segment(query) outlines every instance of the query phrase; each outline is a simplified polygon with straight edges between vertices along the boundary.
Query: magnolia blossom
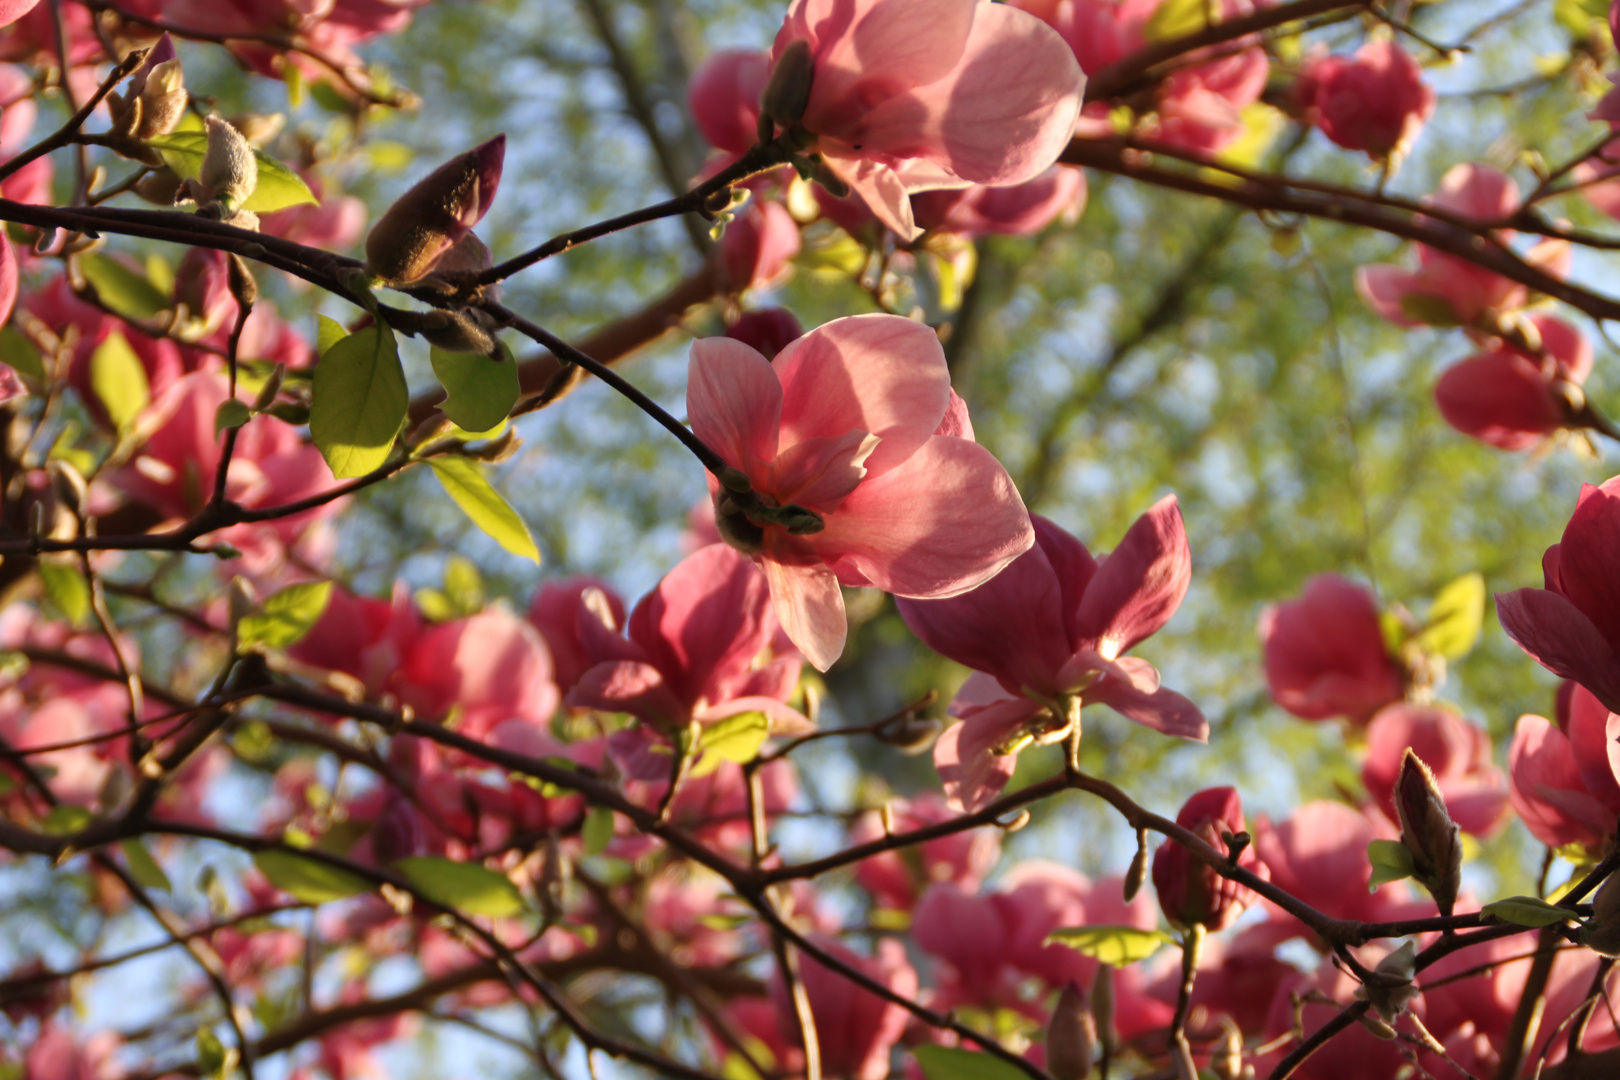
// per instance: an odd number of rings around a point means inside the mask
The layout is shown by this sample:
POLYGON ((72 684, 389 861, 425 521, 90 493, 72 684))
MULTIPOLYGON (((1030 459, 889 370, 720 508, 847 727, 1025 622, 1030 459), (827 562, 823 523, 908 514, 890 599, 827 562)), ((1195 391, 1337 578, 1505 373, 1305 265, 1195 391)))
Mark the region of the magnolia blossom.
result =
POLYGON ((918 236, 907 195, 912 192, 977 184, 1004 185, 1031 179, 1055 161, 1073 131, 1085 77, 1063 40, 1040 20, 1009 6, 968 0, 794 0, 770 54, 774 79, 787 57, 809 48, 809 92, 800 117, 775 117, 791 127, 796 122, 817 137, 817 150, 830 172, 860 195, 884 222, 906 241, 918 236))
POLYGON ((1178 607, 1191 579, 1190 555, 1177 502, 1168 495, 1137 520, 1113 554, 1095 559, 1083 544, 1044 518, 1033 517, 1036 545, 988 583, 965 595, 938 601, 900 600, 898 609, 908 625, 932 650, 976 670, 951 706, 963 722, 948 729, 935 745, 935 762, 953 806, 973 810, 992 800, 1012 776, 1016 750, 1027 742, 1060 739, 1077 721, 1081 703, 1101 703, 1162 733, 1207 740, 1208 724, 1191 700, 1159 686, 1158 672, 1147 661, 1122 655, 1163 626, 1178 607))
POLYGON ((1300 598, 1266 608, 1258 626, 1265 653, 1266 678, 1271 695, 1279 706, 1301 719, 1320 720, 1340 716, 1362 721, 1383 705, 1400 700, 1404 694, 1404 676, 1385 645, 1375 599, 1369 590, 1332 573, 1311 577, 1300 598))
MULTIPOLYGON (((1456 256, 1418 244, 1419 265, 1415 271, 1385 264, 1361 267, 1356 272, 1356 288, 1364 300, 1380 316, 1401 326, 1431 325, 1472 327, 1492 331, 1491 317, 1523 306, 1529 298, 1526 287, 1456 256)), ((1504 221, 1517 212, 1521 200, 1516 183, 1504 173, 1486 166, 1460 164, 1447 171, 1430 204, 1462 218, 1485 222, 1504 221)), ((1524 256, 1526 262, 1558 276, 1568 271, 1569 243, 1550 239, 1538 244, 1524 256)), ((1504 243, 1513 237, 1513 230, 1498 229, 1494 235, 1504 243)))
POLYGON ((745 153, 757 140, 760 98, 769 77, 771 59, 769 54, 761 51, 731 49, 718 51, 709 55, 692 75, 687 88, 689 110, 700 132, 712 147, 733 156, 745 153))
POLYGON ((778 628, 765 575, 745 557, 724 544, 714 544, 693 553, 676 566, 632 612, 627 624, 628 638, 620 637, 606 604, 596 604, 581 613, 581 640, 585 653, 597 662, 583 673, 567 697, 570 705, 632 714, 664 734, 684 731, 691 722, 712 723, 740 713, 763 712, 778 733, 798 733, 810 729, 806 718, 784 703, 796 689, 801 663, 797 656, 770 657, 766 651, 778 628))
POLYGON ((1505 778, 1491 762, 1492 744, 1487 731, 1450 711, 1439 707, 1423 707, 1398 703, 1381 710, 1367 727, 1367 755, 1362 774, 1367 791, 1391 822, 1397 822, 1394 792, 1405 751, 1410 747, 1432 772, 1453 820, 1466 832, 1483 837, 1494 834, 1504 823, 1509 810, 1505 778))
MULTIPOLYGON (((805 334, 802 325, 791 312, 783 308, 768 308, 741 313, 727 328, 724 335, 750 347, 768 360, 772 359, 792 342, 805 334)), ((704 516, 709 519, 709 528, 713 528, 711 508, 704 504, 704 516)))
POLYGON ((625 607, 622 598, 605 582, 595 577, 580 576, 542 584, 529 604, 528 617, 544 638, 552 659, 556 684, 565 695, 596 662, 587 645, 586 638, 592 636, 590 624, 620 626, 624 623, 625 607))
POLYGON ((398 692, 401 699, 426 716, 441 718, 455 709, 459 717, 457 730, 473 738, 485 738, 506 722, 544 729, 559 705, 559 694, 553 681, 550 655, 535 628, 502 606, 492 606, 478 614, 433 626, 416 638, 398 673, 398 692))
MULTIPOLYGON (((890 1050, 904 1032, 909 1015, 900 1005, 882 999, 807 955, 800 954, 800 978, 810 1002, 824 1074, 856 1080, 880 1080, 889 1075, 890 1050)), ((818 947, 896 993, 909 998, 916 995, 919 983, 916 971, 906 958, 903 944, 889 937, 880 941, 872 957, 861 957, 834 939, 817 934, 812 939, 818 947)), ((772 998, 776 1006, 783 1038, 790 1046, 799 1044, 797 1020, 784 983, 779 979, 772 982, 772 998)))
POLYGON ((1534 714, 1520 717, 1509 753, 1511 784, 1509 794, 1515 810, 1536 838, 1551 847, 1578 845, 1595 852, 1602 851, 1615 832, 1616 815, 1620 813, 1620 718, 1583 687, 1571 685, 1572 693, 1560 695, 1556 724, 1534 714))
POLYGON ((1585 400, 1581 388, 1592 367, 1592 347, 1585 337, 1572 325, 1546 314, 1530 315, 1525 321, 1534 327, 1543 349, 1539 356, 1506 343, 1450 366, 1435 385, 1435 401, 1446 422, 1461 432, 1504 450, 1522 450, 1538 446, 1569 423, 1572 408, 1585 400))
POLYGON ((942 347, 931 328, 889 314, 837 319, 790 343, 771 362, 740 341, 722 337, 698 340, 692 347, 687 402, 693 431, 746 478, 757 496, 780 507, 798 506, 820 517, 820 530, 800 516, 796 525, 750 517, 723 491, 716 505, 721 534, 763 568, 777 616, 788 636, 814 666, 824 671, 842 652, 846 629, 840 585, 874 585, 899 596, 929 598, 953 596, 977 587, 1030 547, 1034 539, 1022 502, 1000 462, 971 439, 965 408, 951 390, 942 347))
MULTIPOLYGON (((1374 839, 1394 837, 1388 826, 1378 825, 1342 802, 1322 800, 1303 804, 1287 819, 1275 824, 1265 815, 1260 816, 1254 827, 1254 846, 1267 868, 1273 885, 1333 917, 1374 922, 1398 919, 1410 909, 1415 913, 1432 914, 1432 904, 1426 908, 1404 901, 1400 885, 1391 882, 1369 891, 1371 868, 1367 858, 1367 844, 1374 839)), ((1306 933, 1305 926, 1265 901, 1281 935, 1306 933)))
POLYGON ((1347 149, 1363 151, 1375 159, 1404 154, 1435 107, 1436 92, 1422 80, 1422 69, 1411 56, 1386 37, 1366 42, 1351 58, 1337 55, 1314 58, 1303 70, 1294 91, 1307 116, 1331 141, 1347 149))
MULTIPOLYGON (((1188 848, 1173 837, 1165 840, 1154 853, 1151 876, 1163 911, 1174 926, 1204 925, 1209 931, 1218 931, 1230 925, 1257 897, 1251 889, 1219 874, 1214 867, 1198 859, 1188 848)), ((1235 788, 1228 786, 1203 790, 1190 797, 1178 813, 1176 823, 1193 831, 1218 851, 1226 850, 1223 834, 1235 835, 1246 831, 1240 797, 1235 788)), ((1238 859, 1238 866, 1266 877, 1266 870, 1250 846, 1246 846, 1238 859)))
POLYGON ((1583 485, 1576 508, 1559 543, 1548 548, 1543 557, 1545 587, 1496 594, 1498 617, 1511 639, 1546 668, 1583 686, 1610 709, 1620 709, 1620 476, 1599 486, 1583 485))
POLYGON ((958 189, 921 192, 910 197, 915 223, 923 230, 948 232, 969 237, 989 235, 1027 235, 1038 233, 1058 217, 1068 221, 1077 220, 1086 203, 1087 191, 1083 170, 1056 164, 1033 179, 1017 185, 994 187, 979 185, 958 189))
POLYGON ((755 198, 728 226, 720 242, 721 263, 732 288, 738 291, 768 287, 780 281, 790 270, 790 262, 800 252, 801 242, 799 227, 787 210, 779 203, 755 198))
MULTIPOLYGON (((977 889, 999 857, 1001 849, 999 831, 990 827, 954 832, 917 845, 915 858, 893 851, 871 856, 856 865, 856 878, 881 906, 908 911, 928 884, 948 881, 968 890, 977 889)), ((947 821, 955 816, 938 794, 926 791, 915 798, 890 800, 888 811, 893 832, 906 832, 947 821)), ((851 828, 848 839, 851 847, 884 837, 883 815, 875 811, 862 815, 851 828)))
POLYGON ((357 680, 373 696, 391 688, 398 671, 422 631, 422 621, 415 608, 408 585, 397 581, 388 600, 359 596, 334 583, 320 618, 287 652, 297 661, 322 669, 341 672, 357 680))

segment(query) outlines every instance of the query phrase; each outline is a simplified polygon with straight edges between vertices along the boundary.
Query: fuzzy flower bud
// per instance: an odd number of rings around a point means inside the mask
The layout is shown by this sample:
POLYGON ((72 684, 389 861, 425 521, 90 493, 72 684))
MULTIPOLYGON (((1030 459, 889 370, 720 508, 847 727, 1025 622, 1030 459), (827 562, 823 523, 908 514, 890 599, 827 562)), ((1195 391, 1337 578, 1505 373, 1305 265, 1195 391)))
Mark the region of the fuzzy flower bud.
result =
POLYGON ((1096 1021, 1087 1003, 1084 991, 1071 980, 1063 989, 1048 1023, 1045 1046, 1047 1071, 1057 1080, 1081 1080, 1089 1074, 1097 1040, 1096 1021))
POLYGON ((1450 915, 1459 889, 1462 857, 1459 827, 1452 821, 1432 771, 1408 748, 1403 759, 1395 790, 1395 799, 1403 843, 1412 856, 1415 876, 1432 895, 1443 914, 1450 915))
POLYGON ((1416 942, 1408 940, 1398 949, 1388 955, 1377 965, 1375 972, 1382 979, 1369 979, 1363 986, 1360 992, 1371 1004, 1373 1008, 1382 1019, 1392 1024, 1419 994, 1420 990, 1412 981, 1415 975, 1416 942))
POLYGON ((505 136, 501 135, 448 161, 401 196, 374 225, 366 239, 367 271, 387 281, 400 284, 416 281, 432 271, 442 256, 482 219, 496 195, 504 162, 505 136))
POLYGON ((760 100, 763 115, 785 128, 794 127, 803 117, 810 99, 815 63, 810 41, 800 38, 789 42, 775 62, 760 100))
POLYGON ((1579 939, 1582 944, 1603 956, 1614 958, 1620 955, 1620 873, 1611 873, 1598 888, 1593 898, 1593 915, 1579 930, 1579 939))
POLYGON ((249 143, 227 122, 216 116, 206 118, 207 147, 197 182, 211 200, 221 203, 228 213, 233 213, 256 190, 258 177, 257 160, 249 143))
POLYGON ((373 853, 378 863, 386 865, 400 859, 422 854, 428 849, 429 837, 420 813, 410 801, 391 792, 371 832, 373 853))
MULTIPOLYGON (((1221 875, 1214 867, 1198 859, 1176 839, 1167 839, 1153 855, 1152 879, 1167 920, 1181 929, 1198 923, 1213 933, 1230 925, 1256 898, 1251 889, 1221 875)), ((1239 834, 1245 832, 1240 796, 1233 787, 1220 787, 1198 792, 1189 799, 1177 816, 1177 823, 1196 833, 1217 850, 1225 849, 1223 833, 1239 834)), ((1239 865, 1254 872, 1265 872, 1251 847, 1244 846, 1239 856, 1239 865)))
POLYGON ((169 35, 165 33, 150 50, 142 64, 131 77, 126 95, 108 94, 107 104, 113 120, 112 135, 145 141, 173 132, 179 123, 188 100, 181 66, 169 35))

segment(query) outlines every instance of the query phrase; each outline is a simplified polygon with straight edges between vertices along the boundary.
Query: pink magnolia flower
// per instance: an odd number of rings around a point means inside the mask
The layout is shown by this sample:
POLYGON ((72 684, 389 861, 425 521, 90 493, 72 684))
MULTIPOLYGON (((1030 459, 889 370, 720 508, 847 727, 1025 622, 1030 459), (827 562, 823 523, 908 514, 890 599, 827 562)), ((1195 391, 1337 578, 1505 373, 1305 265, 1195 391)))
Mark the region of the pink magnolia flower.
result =
POLYGON ((29 12, 38 4, 39 0, 0 0, 0 25, 7 25, 16 21, 29 12))
POLYGON ((458 730, 469 737, 483 739, 504 722, 513 720, 544 729, 557 709, 560 696, 553 681, 550 655, 535 628, 503 607, 493 606, 475 615, 434 626, 420 635, 405 658, 398 675, 399 696, 424 716, 443 717, 454 708, 459 710, 458 730))
POLYGON ((1600 486, 1584 485, 1574 512, 1559 543, 1548 548, 1542 559, 1546 587, 1496 594, 1498 617, 1509 636, 1528 654, 1550 670, 1585 687, 1610 709, 1620 709, 1620 477, 1613 477, 1600 486))
POLYGON ((1434 775, 1451 816, 1465 832, 1485 838, 1495 833, 1505 822, 1509 810, 1505 777, 1491 762, 1492 743, 1487 731, 1446 709, 1394 703, 1379 712, 1367 727, 1367 756, 1361 774, 1368 793, 1391 822, 1398 822, 1393 794, 1405 751, 1410 747, 1434 775))
MULTIPOLYGON (((1372 872, 1367 859, 1367 845, 1371 840, 1393 836, 1344 803, 1324 800, 1302 804, 1287 820, 1274 824, 1262 814, 1254 826, 1255 847, 1274 884, 1318 910, 1335 917, 1377 922, 1399 918, 1408 909, 1432 912, 1432 904, 1427 910, 1404 902, 1399 885, 1388 883, 1371 892, 1367 887, 1372 872)), ((1286 920, 1278 925, 1302 934, 1305 926, 1266 903, 1274 918, 1286 920)))
POLYGON ((628 621, 628 639, 618 636, 618 627, 601 619, 611 613, 602 608, 581 614, 582 645, 597 663, 584 672, 567 697, 570 705, 632 714, 664 735, 684 731, 691 722, 710 723, 745 712, 763 712, 779 734, 808 731, 809 721, 785 703, 796 689, 801 663, 795 656, 764 658, 777 628, 766 577, 748 559, 722 543, 700 549, 682 561, 636 607, 628 621))
POLYGON ((99 1032, 80 1043, 69 1031, 47 1020, 24 1056, 22 1064, 22 1080, 111 1080, 124 1074, 114 1057, 119 1041, 117 1035, 109 1031, 99 1032))
MULTIPOLYGON (((1000 831, 988 827, 952 833, 923 843, 905 853, 890 851, 862 860, 856 867, 856 879, 880 907, 909 911, 929 883, 948 881, 968 890, 976 890, 1000 856, 1000 831)), ((906 832, 947 821, 956 816, 937 793, 925 792, 913 799, 891 799, 889 809, 894 832, 906 832)), ((873 811, 859 817, 849 832, 849 844, 857 845, 881 838, 885 834, 880 813, 873 811)))
POLYGON ((791 260, 798 255, 801 245, 799 225, 779 202, 754 198, 727 228, 719 244, 722 267, 732 288, 740 292, 756 288, 768 288, 789 274, 791 260))
POLYGON ((153 399, 157 399, 179 377, 197 367, 198 357, 169 340, 152 338, 75 296, 65 275, 59 275, 40 290, 27 292, 21 305, 60 337, 75 329, 77 337, 69 367, 68 380, 94 417, 105 422, 105 410, 90 384, 90 366, 95 350, 115 332, 123 336, 142 363, 153 399))
POLYGON ((1022 502, 1000 462, 961 431, 942 348, 931 328, 894 315, 864 315, 835 320, 790 343, 773 361, 729 337, 702 339, 693 344, 687 400, 693 431, 746 478, 759 496, 780 506, 796 505, 820 515, 824 526, 818 532, 749 517, 721 492, 716 519, 724 536, 763 568, 777 615, 789 638, 815 667, 825 671, 842 652, 846 629, 840 585, 875 585, 898 596, 930 598, 953 596, 981 585, 1031 545, 1033 538, 1022 502))
POLYGON ((1403 699, 1405 678, 1385 646, 1375 599, 1369 590, 1332 573, 1309 578, 1300 598, 1266 608, 1259 622, 1269 691, 1278 705, 1301 719, 1320 720, 1344 715, 1360 722, 1385 705, 1403 699))
POLYGON ((917 236, 907 195, 912 192, 970 184, 1007 185, 1031 179, 1055 161, 1074 129, 1084 78, 1072 54, 1060 37, 1041 21, 1015 8, 969 0, 794 0, 772 49, 773 75, 790 49, 808 48, 812 63, 808 99, 799 124, 818 137, 817 148, 830 171, 857 192, 889 227, 907 241, 917 236))
POLYGON ((354 595, 341 585, 334 584, 322 616, 304 636, 287 651, 297 661, 321 669, 342 672, 358 680, 370 694, 377 695, 390 688, 399 670, 422 631, 422 621, 415 608, 408 585, 397 581, 388 600, 354 595))
MULTIPOLYGON (((879 997, 803 953, 800 957, 800 979, 810 1000, 824 1075, 860 1080, 882 1080, 889 1075, 890 1050, 903 1034, 909 1015, 902 1007, 879 997)), ((818 934, 811 939, 832 956, 901 995, 914 998, 918 988, 918 976, 906 958, 903 944, 891 938, 882 939, 871 957, 859 956, 834 939, 818 934)), ((776 1005, 783 1039, 792 1046, 799 1043, 794 1013, 781 979, 772 982, 772 999, 776 1005)))
POLYGON ((700 131, 711 146, 730 155, 741 155, 757 141, 760 98, 768 79, 771 61, 769 54, 758 50, 720 50, 709 55, 692 75, 687 91, 689 110, 700 131))
MULTIPOLYGON (((1419 267, 1414 271, 1387 264, 1360 267, 1356 274, 1356 288, 1364 300, 1380 316, 1402 326, 1428 325, 1473 327, 1492 332, 1492 317, 1523 306, 1529 298, 1526 287, 1453 255, 1418 244, 1419 267)), ((1517 186, 1509 176, 1489 167, 1462 163, 1446 172, 1431 204, 1462 218, 1485 222, 1505 221, 1518 211, 1520 198, 1517 186)), ((1570 249, 1566 242, 1546 239, 1525 255, 1526 261, 1558 276, 1566 273, 1570 249)), ((1515 234, 1503 228, 1494 232, 1504 243, 1515 234)))
POLYGON ((1574 403, 1585 399, 1579 389, 1593 366, 1590 342, 1574 327, 1549 315, 1540 314, 1527 317, 1538 331, 1544 350, 1539 356, 1505 343, 1450 366, 1435 385, 1435 400, 1444 420, 1458 431, 1505 450, 1515 451, 1539 446, 1568 423, 1574 403))
MULTIPOLYGON (((750 347, 768 360, 772 359, 792 342, 805 334, 802 326, 791 312, 783 308, 768 308, 741 313, 726 329, 725 335, 750 347)), ((709 519, 709 527, 713 529, 713 517, 710 506, 704 504, 704 516, 709 519)))
POLYGON ((933 650, 982 674, 970 678, 951 706, 963 722, 947 729, 935 745, 935 761, 952 806, 972 811, 994 799, 1012 775, 1016 749, 1025 742, 1060 739, 1077 719, 1081 703, 1105 703, 1130 719, 1165 733, 1202 741, 1207 738, 1207 722, 1191 700, 1159 686, 1158 672, 1147 661, 1122 655, 1163 626, 1178 607, 1191 579, 1191 560, 1175 496, 1167 496, 1140 517, 1110 556, 1094 559, 1083 544, 1042 517, 1032 517, 1037 543, 1004 571, 971 593, 938 601, 899 600, 899 610, 909 627, 933 650))
MULTIPOLYGON (((1219 874, 1214 868, 1198 859, 1175 838, 1167 838, 1154 853, 1151 875, 1162 909, 1173 926, 1184 927, 1199 924, 1211 931, 1223 930, 1258 898, 1252 890, 1219 874)), ((1239 793, 1231 786, 1203 790, 1190 797, 1177 814, 1177 823, 1195 832, 1218 851, 1226 851, 1223 833, 1238 834, 1246 831, 1239 793)), ((1250 846, 1244 848, 1237 865, 1265 876, 1266 871, 1250 846)))
POLYGON ((1620 807, 1620 750, 1614 743, 1620 736, 1620 718, 1609 712, 1596 698, 1578 690, 1579 704, 1572 698, 1568 717, 1563 727, 1531 714, 1520 717, 1509 752, 1510 796, 1514 809, 1538 841, 1556 848, 1574 844, 1593 852, 1603 851, 1614 835, 1620 807))
POLYGON ((19 283, 19 270, 17 257, 9 240, 0 236, 0 326, 9 321, 17 299, 19 283))
MULTIPOLYGON (((1146 133, 1156 140, 1212 154, 1231 144, 1246 131, 1241 110, 1259 100, 1270 72, 1269 60, 1262 50, 1252 47, 1234 55, 1178 70, 1165 80, 1159 92, 1156 117, 1146 124, 1146 133)), ((1221 7, 1236 10, 1240 5, 1225 2, 1221 7)))
POLYGON ((1084 209, 1087 191, 1083 170, 1056 164, 1034 178, 1018 185, 995 187, 979 185, 960 189, 920 192, 910 198, 915 222, 923 230, 948 232, 970 237, 990 235, 1029 235, 1040 232, 1059 217, 1075 221, 1084 209))
POLYGON ((596 662, 587 645, 592 629, 581 622, 590 619, 595 625, 623 626, 625 613, 624 602, 607 583, 595 577, 579 576, 544 584, 537 590, 528 610, 529 621, 536 626, 544 639, 552 657, 555 683, 565 696, 596 662))
POLYGON ((1436 100, 1435 91, 1423 81, 1421 66, 1390 39, 1370 39, 1351 57, 1333 55, 1315 58, 1306 64, 1294 91, 1308 119, 1335 143, 1348 149, 1362 151, 1376 159, 1404 155, 1433 111, 1436 100))

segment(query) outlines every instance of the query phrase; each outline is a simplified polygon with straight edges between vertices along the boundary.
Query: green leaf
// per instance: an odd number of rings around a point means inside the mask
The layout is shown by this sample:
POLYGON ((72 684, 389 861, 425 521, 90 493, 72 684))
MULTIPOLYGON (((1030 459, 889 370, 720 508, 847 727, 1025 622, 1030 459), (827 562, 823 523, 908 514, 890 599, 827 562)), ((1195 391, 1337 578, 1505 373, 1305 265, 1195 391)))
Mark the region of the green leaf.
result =
POLYGON ((1123 967, 1153 955, 1161 946, 1174 940, 1169 935, 1161 931, 1118 925, 1095 925, 1055 929, 1047 936, 1046 942, 1066 945, 1084 954, 1115 967, 1123 967))
POLYGON ((206 1077, 220 1077, 232 1064, 232 1056, 214 1032, 208 1028, 200 1028, 196 1034, 197 1057, 197 1067, 200 1074, 206 1077))
POLYGON ((600 855, 612 840, 614 833, 614 819, 612 810, 606 807, 595 806, 588 812, 582 828, 582 836, 586 855, 600 855))
POLYGON ((1148 43, 1179 39, 1203 30, 1212 22, 1219 20, 1219 12, 1213 0, 1165 0, 1143 27, 1143 36, 1148 43))
POLYGON ((468 616, 481 611, 485 605, 485 593, 482 578, 477 566, 471 560, 459 555, 452 555, 447 559, 444 571, 444 595, 459 615, 468 616))
POLYGON ((474 432, 489 431, 505 419, 520 395, 519 379, 516 361, 502 344, 503 360, 470 353, 454 353, 433 346, 429 352, 433 371, 448 395, 439 405, 440 411, 461 428, 474 432))
POLYGON ((126 432, 148 405, 150 398, 148 378, 141 360, 121 333, 114 331, 94 350, 91 358, 90 385, 119 433, 126 432))
POLYGON ((129 838, 120 842, 120 847, 125 857, 131 876, 141 885, 149 889, 157 889, 172 892, 172 884, 158 862, 138 838, 129 838))
POLYGON ((516 512, 490 484, 475 462, 466 458, 445 456, 430 458, 429 463, 445 490, 471 520, 511 553, 540 562, 540 554, 527 526, 516 512))
POLYGON ((1526 896, 1514 896, 1485 905, 1482 910, 1484 914, 1492 916, 1502 921, 1528 927, 1540 928, 1569 920, 1574 917, 1574 912, 1534 897, 1526 896))
POLYGON ((319 904, 353 896, 370 890, 372 886, 367 880, 336 866, 282 850, 266 850, 254 855, 254 863, 273 885, 306 903, 319 904))
POLYGON ((216 437, 224 431, 241 427, 252 418, 251 408, 239 399, 231 398, 222 402, 216 411, 214 426, 216 437))
POLYGON ((745 764, 755 758, 769 733, 769 721, 763 712, 753 711, 726 717, 702 729, 696 750, 701 755, 688 773, 694 779, 712 774, 725 760, 745 764))
POLYGON ((329 581, 296 584, 282 590, 265 600, 258 611, 241 619, 237 627, 237 645, 239 651, 246 652, 256 648, 285 648, 302 639, 320 618, 330 598, 333 584, 329 581))
POLYGON ((1436 596, 1430 608, 1425 626, 1415 638, 1416 643, 1428 653, 1443 656, 1450 660, 1460 659, 1470 651, 1480 636, 1486 605, 1486 584, 1480 573, 1470 573, 1456 579, 1442 588, 1436 596))
POLYGON ((89 586, 74 561, 59 561, 41 559, 37 565, 47 600, 63 617, 76 626, 83 626, 90 614, 91 598, 89 586))
POLYGON ((317 332, 316 347, 318 356, 323 357, 331 347, 348 336, 348 331, 337 321, 325 315, 317 315, 317 332))
POLYGON ((459 862, 434 856, 418 856, 398 860, 393 865, 420 893, 437 903, 460 910, 465 913, 501 917, 519 914, 524 910, 523 898, 517 889, 505 875, 476 864, 459 862))
POLYGON ((28 337, 14 327, 8 326, 0 330, 0 363, 4 363, 14 369, 17 373, 33 382, 36 386, 43 385, 46 381, 43 363, 38 349, 28 337))
POLYGON ((94 818, 91 812, 84 807, 70 804, 63 804, 55 807, 40 821, 41 830, 51 836, 65 836, 80 832, 91 824, 94 818))
POLYGON ((928 1080, 1026 1080, 1025 1074, 1021 1070, 986 1053, 935 1045, 921 1045, 913 1048, 913 1055, 928 1080))
POLYGON ((1417 293, 1407 293, 1400 296, 1399 305, 1404 315, 1412 321, 1435 327, 1451 327, 1461 325, 1455 309, 1450 302, 1437 296, 1417 293))
POLYGON ((1369 892, 1376 891, 1382 884, 1410 877, 1415 870, 1410 851, 1398 840, 1377 839, 1368 843, 1368 858, 1371 868, 1368 886, 1369 892))
MULTIPOLYGON (((259 213, 268 213, 302 204, 313 204, 319 202, 299 175, 261 150, 254 150, 258 165, 258 180, 254 192, 239 208, 259 213)), ((167 165, 184 180, 199 177, 207 145, 207 135, 203 132, 178 132, 148 141, 148 145, 158 150, 167 165)))
POLYGON ((268 724, 260 720, 252 720, 240 725, 235 731, 231 739, 231 744, 236 753, 248 762, 261 762, 268 758, 274 746, 274 735, 268 724))
POLYGON ((408 410, 409 392, 392 331, 373 325, 346 337, 329 348, 315 368, 310 419, 311 436, 337 478, 353 478, 372 471, 386 462, 408 410))
POLYGON ((407 144, 385 140, 374 140, 366 142, 365 149, 374 170, 383 173, 397 172, 409 166, 415 157, 415 151, 407 144))
POLYGON ((142 320, 151 318, 170 307, 171 301, 168 295, 157 287, 148 277, 117 259, 103 254, 80 255, 80 268, 86 280, 95 290, 101 301, 120 316, 142 320))

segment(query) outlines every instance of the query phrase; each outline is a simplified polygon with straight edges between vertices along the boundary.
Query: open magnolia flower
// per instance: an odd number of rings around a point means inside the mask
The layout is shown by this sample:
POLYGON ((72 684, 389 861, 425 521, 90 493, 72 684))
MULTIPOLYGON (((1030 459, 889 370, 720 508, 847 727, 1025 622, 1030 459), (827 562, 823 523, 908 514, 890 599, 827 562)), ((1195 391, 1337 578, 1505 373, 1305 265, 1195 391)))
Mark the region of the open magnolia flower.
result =
POLYGON ((952 392, 942 347, 931 328, 897 316, 873 314, 835 320, 790 343, 771 361, 738 340, 711 337, 693 343, 687 403, 693 431, 735 468, 767 507, 745 509, 715 482, 718 529, 729 544, 753 558, 764 571, 777 615, 787 635, 812 664, 823 671, 842 653, 847 628, 839 585, 876 586, 900 597, 951 597, 982 584, 1032 545, 1034 539, 1026 510, 1005 468, 973 439, 964 404, 952 392))
POLYGON ((765 89, 764 112, 785 127, 799 126, 816 137, 816 149, 829 172, 859 195, 882 221, 906 241, 918 236, 908 198, 912 192, 981 184, 997 186, 1029 181, 1053 163, 1071 136, 1079 110, 1085 77, 1064 39, 1038 18, 1007 5, 967 0, 795 0, 773 45, 771 78, 765 89))
POLYGON ((897 606, 908 625, 932 650, 980 672, 965 683, 951 710, 964 721, 947 730, 935 745, 935 761, 952 804, 970 812, 995 798, 1013 774, 1017 750, 1030 743, 1058 741, 1075 728, 1082 703, 1105 703, 1129 718, 1167 734, 1207 740, 1208 723, 1192 701, 1160 686, 1158 672, 1146 661, 1123 654, 1165 625, 1178 606, 1190 582, 1190 556, 1176 498, 1168 495, 1134 523, 1117 550, 1105 558, 1094 558, 1080 542, 1044 518, 1033 517, 1037 544, 986 585, 961 597, 935 602, 900 601, 897 606))

